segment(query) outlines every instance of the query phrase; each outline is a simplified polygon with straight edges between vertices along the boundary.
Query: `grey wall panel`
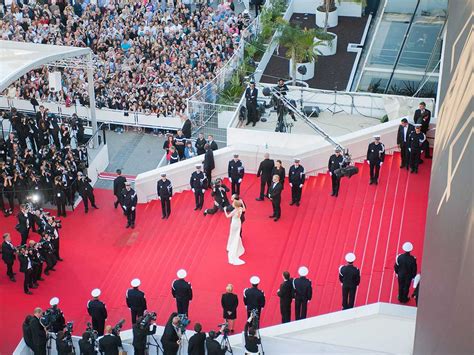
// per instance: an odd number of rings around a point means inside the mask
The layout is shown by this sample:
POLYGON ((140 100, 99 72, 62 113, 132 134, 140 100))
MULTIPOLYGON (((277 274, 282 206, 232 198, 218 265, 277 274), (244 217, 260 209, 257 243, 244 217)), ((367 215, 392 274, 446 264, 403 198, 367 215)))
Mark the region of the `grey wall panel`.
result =
POLYGON ((441 107, 438 119, 428 207, 422 271, 414 350, 414 354, 474 354, 474 240, 473 193, 474 175, 473 103, 474 83, 472 79, 473 67, 474 40, 472 32, 472 20, 473 0, 451 0, 449 4, 449 10, 446 41, 446 50, 443 63, 441 93, 441 107))

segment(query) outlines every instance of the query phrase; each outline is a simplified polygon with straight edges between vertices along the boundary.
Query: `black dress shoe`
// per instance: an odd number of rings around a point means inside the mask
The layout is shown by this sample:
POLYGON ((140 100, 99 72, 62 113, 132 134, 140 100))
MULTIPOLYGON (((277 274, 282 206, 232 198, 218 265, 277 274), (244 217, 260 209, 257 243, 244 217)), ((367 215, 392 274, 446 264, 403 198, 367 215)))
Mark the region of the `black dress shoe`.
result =
POLYGON ((12 278, 11 276, 10 281, 15 282, 16 282, 16 280, 13 276, 12 278))
POLYGON ((165 219, 167 217, 164 215, 162 215, 162 219, 165 219))
POLYGON ((86 209, 85 211, 86 215, 88 213, 88 209, 86 209))
POLYGON ((378 185, 378 180, 375 180, 374 183, 376 185, 378 185))
POLYGON ((371 181, 370 179, 369 185, 372 185, 373 183, 372 179, 371 181))
POLYGON ((290 206, 294 205, 295 203, 293 200, 290 204, 290 206))
POLYGON ((64 260, 61 258, 56 259, 61 262, 64 260))
POLYGON ((300 206, 300 202, 296 202, 296 206, 300 206))
POLYGON ((198 210, 200 208, 196 206, 194 209, 194 211, 198 210))
POLYGON ((276 216, 273 215, 269 216, 269 218, 276 218, 274 217, 276 216))
POLYGON ((333 191, 330 196, 334 196, 335 194, 333 191))
POLYGON ((404 168, 406 166, 402 164, 401 163, 400 168, 404 168))
POLYGON ((29 291, 28 291, 26 292, 25 293, 25 294, 30 295, 34 294, 33 293, 29 291))
POLYGON ((247 121, 246 126, 250 124, 252 122, 248 122, 247 121))
POLYGON ((264 201, 264 199, 259 197, 260 198, 256 198, 256 201, 264 201))
POLYGON ((252 126, 255 127, 256 126, 256 122, 253 122, 252 126))
POLYGON ((130 224, 128 224, 127 223, 126 228, 129 228, 130 226, 130 224))
POLYGON ((131 226, 132 229, 136 228, 135 227, 134 223, 132 223, 131 226))
POLYGON ((274 220, 275 222, 279 220, 279 217, 275 217, 274 220))
POLYGON ((91 206, 95 209, 100 209, 95 205, 91 206))

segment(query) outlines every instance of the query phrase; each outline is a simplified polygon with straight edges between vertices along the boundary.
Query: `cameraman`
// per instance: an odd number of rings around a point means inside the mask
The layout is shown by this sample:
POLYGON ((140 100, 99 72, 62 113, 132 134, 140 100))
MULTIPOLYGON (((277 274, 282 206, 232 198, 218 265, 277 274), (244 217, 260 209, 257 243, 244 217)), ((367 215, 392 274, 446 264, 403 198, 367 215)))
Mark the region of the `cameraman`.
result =
POLYGON ((259 349, 258 345, 261 344, 261 339, 257 336, 255 328, 251 327, 254 319, 254 315, 252 314, 249 318, 245 326, 244 333, 246 354, 257 354, 259 353, 259 349))
POLYGON ((70 339, 70 333, 69 335, 67 331, 60 331, 57 333, 56 340, 56 347, 58 355, 68 355, 72 353, 73 353, 72 339, 70 339))
POLYGON ((121 339, 119 334, 114 336, 113 332, 113 328, 110 324, 105 327, 105 334, 99 341, 99 350, 101 354, 108 355, 118 355, 119 351, 119 347, 122 347, 121 339))
POLYGON ((91 333, 87 331, 82 334, 82 339, 80 339, 78 343, 79 343, 80 353, 82 355, 96 355, 97 353, 95 349, 95 339, 91 337, 91 333))
POLYGON ((155 323, 150 322, 154 320, 151 314, 146 314, 138 318, 136 323, 132 326, 133 332, 133 342, 132 344, 134 348, 134 355, 145 355, 145 353, 147 342, 147 336, 155 334, 157 328, 155 323))
POLYGON ((212 190, 211 195, 214 199, 214 205, 211 209, 207 209, 204 211, 204 215, 211 214, 215 214, 219 210, 223 210, 230 205, 227 195, 227 192, 229 192, 229 188, 222 183, 222 179, 218 178, 212 185, 212 190))
POLYGON ((55 297, 54 297, 50 300, 50 304, 51 308, 49 309, 52 315, 51 318, 50 331, 56 333, 57 333, 63 330, 65 326, 65 319, 63 313, 58 307, 59 302, 59 298, 55 297))
POLYGON ((226 325, 224 325, 226 324, 222 325, 220 331, 216 332, 214 331, 210 331, 206 340, 206 344, 207 352, 208 355, 223 355, 227 352, 227 347, 223 348, 222 349, 221 345, 216 339, 225 331, 226 325))

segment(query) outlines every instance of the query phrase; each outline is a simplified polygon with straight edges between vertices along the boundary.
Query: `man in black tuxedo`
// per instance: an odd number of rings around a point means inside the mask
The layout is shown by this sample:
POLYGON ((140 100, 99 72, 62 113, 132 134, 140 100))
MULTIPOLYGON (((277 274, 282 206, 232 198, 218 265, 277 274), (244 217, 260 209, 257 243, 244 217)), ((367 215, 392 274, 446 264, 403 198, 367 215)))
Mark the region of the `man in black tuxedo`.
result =
POLYGON ((249 125, 251 122, 253 126, 255 126, 258 119, 257 112, 257 105, 258 89, 256 89, 254 81, 250 81, 250 86, 246 89, 245 93, 246 103, 247 112, 248 112, 246 125, 249 125))
POLYGON ((210 147, 213 151, 218 150, 218 146, 216 142, 215 142, 213 137, 212 135, 208 135, 208 140, 207 145, 208 143, 210 147))
POLYGON ((113 183, 113 187, 114 195, 116 196, 116 200, 114 203, 114 208, 118 208, 117 207, 120 202, 121 194, 122 190, 125 188, 126 178, 120 174, 122 174, 121 169, 117 169, 116 172, 118 176, 114 179, 113 183))
POLYGON ((416 111, 415 109, 414 117, 413 119, 415 124, 419 124, 423 123, 421 121, 422 119, 425 115, 426 114, 428 118, 428 126, 431 116, 431 112, 427 109, 426 108, 426 104, 425 102, 421 102, 419 103, 419 107, 416 111))
POLYGON ((408 148, 409 138, 411 134, 415 130, 413 125, 409 123, 407 119, 403 118, 400 125, 398 129, 397 138, 397 144, 401 154, 401 163, 400 168, 406 168, 408 171, 409 165, 409 153, 408 148))
POLYGON ((85 213, 88 213, 89 207, 88 201, 89 202, 90 201, 93 208, 98 209, 98 208, 95 203, 95 198, 92 185, 90 184, 91 180, 86 176, 84 176, 82 172, 78 172, 77 189, 77 190, 83 201, 85 209, 85 213))
POLYGON ((20 272, 24 273, 24 283, 23 285, 25 294, 30 295, 32 294, 29 289, 32 288, 36 288, 33 284, 33 265, 28 253, 28 252, 25 246, 20 249, 19 256, 20 268, 20 272))
POLYGON ((279 183, 280 178, 279 175, 274 175, 273 178, 273 182, 270 187, 269 191, 268 196, 272 202, 273 214, 268 218, 273 218, 275 222, 279 220, 281 216, 281 198, 282 186, 280 182, 279 183))
POLYGON ((15 253, 16 252, 15 248, 11 242, 11 237, 9 233, 5 233, 3 236, 3 241, 1 250, 2 252, 2 259, 5 263, 7 267, 7 275, 13 283, 14 281, 15 283, 15 274, 13 271, 13 265, 16 258, 15 253))
POLYGON ((26 243, 28 238, 30 227, 31 229, 32 224, 31 222, 33 218, 33 216, 28 210, 26 206, 27 205, 21 205, 20 208, 20 213, 17 214, 18 223, 16 227, 17 231, 20 233, 21 237, 21 245, 27 244, 26 243))
MULTIPOLYGON (((414 118, 414 123, 417 124, 421 124, 421 132, 426 135, 429 129, 430 120, 431 118, 431 114, 430 110, 426 109, 426 105, 425 102, 420 102, 419 107, 420 108, 415 111, 414 118)), ((428 140, 426 139, 423 143, 422 149, 425 151, 425 158, 427 159, 431 159, 428 140)))
POLYGON ((259 201, 264 201, 264 196, 268 196, 269 190, 272 183, 272 171, 274 167, 274 161, 269 158, 269 153, 264 153, 264 160, 260 164, 257 173, 257 177, 260 177, 261 181, 260 182, 260 196, 255 200, 259 201), (265 190, 265 185, 266 187, 266 193, 265 190))
POLYGON ((291 308, 292 300, 294 297, 294 291, 292 281, 294 280, 290 277, 290 273, 286 270, 283 274, 283 278, 284 280, 278 289, 277 294, 280 299, 280 310, 282 318, 282 323, 286 323, 291 321, 291 308))
POLYGON ((205 154, 203 164, 204 172, 206 176, 208 183, 208 188, 212 188, 211 187, 212 178, 211 180, 212 172, 212 171, 215 167, 213 152, 212 148, 209 144, 205 144, 205 154))

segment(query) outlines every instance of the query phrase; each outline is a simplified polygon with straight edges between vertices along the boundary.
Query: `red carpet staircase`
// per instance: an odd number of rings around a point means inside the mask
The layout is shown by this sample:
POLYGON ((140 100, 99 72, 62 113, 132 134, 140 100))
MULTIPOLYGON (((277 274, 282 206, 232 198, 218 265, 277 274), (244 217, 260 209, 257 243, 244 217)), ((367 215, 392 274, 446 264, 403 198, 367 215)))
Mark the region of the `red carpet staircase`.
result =
MULTIPOLYGON (((261 288, 266 292, 267 302, 262 318, 262 326, 280 323, 278 298, 276 292, 281 281, 281 271, 288 270, 294 276, 299 266, 306 265, 310 271, 309 278, 313 280, 314 298, 309 307, 309 317, 341 309, 341 290, 338 278, 338 268, 347 252, 354 251, 357 257, 355 264, 361 269, 362 279, 356 298, 356 305, 378 302, 396 302, 397 287, 393 273, 393 264, 403 242, 412 241, 420 269, 428 198, 431 161, 424 161, 417 176, 399 168, 400 156, 387 156, 382 168, 379 185, 369 185, 368 164, 358 164, 360 173, 350 179, 343 179, 338 199, 330 196, 331 177, 324 174, 309 178, 304 187, 301 207, 288 206, 290 192, 286 182, 282 202, 282 219, 276 223, 267 217, 272 213, 270 201, 258 202, 259 180, 253 175, 245 176, 241 193, 248 209, 243 229, 244 255, 245 265, 236 267, 228 264, 225 249, 230 223, 222 213, 204 217, 202 213, 193 211, 195 197, 189 192, 176 194, 172 201, 172 214, 170 220, 162 220, 160 202, 156 201, 138 206, 137 227, 133 230, 125 228, 126 221, 120 210, 112 208, 114 199, 110 191, 96 189, 96 199, 100 208, 84 215, 82 204, 64 220, 61 245, 64 261, 34 292, 34 297, 22 294, 23 275, 17 274, 17 284, 10 283, 3 271, 0 277, 0 293, 2 305, 0 312, 2 339, 0 353, 10 353, 21 336, 21 323, 25 315, 37 306, 46 308, 51 297, 58 296, 67 319, 75 321, 75 334, 81 334, 87 320, 86 303, 93 288, 100 287, 109 311, 108 322, 113 323, 122 318, 128 320, 124 328, 130 328, 130 316, 125 304, 125 292, 132 278, 139 277, 147 297, 149 308, 158 312, 158 323, 163 324, 175 306, 169 289, 177 271, 181 267, 187 269, 195 297, 190 306, 190 319, 203 323, 205 330, 213 329, 221 320, 220 296, 228 283, 232 283, 240 301, 238 312, 238 330, 242 329, 245 314, 241 295, 250 277, 255 274, 261 278, 261 288)), ((2 232, 9 232, 13 235, 15 244, 19 244, 19 235, 14 229, 15 219, 1 217, 2 232)), ((211 197, 206 193, 205 207, 212 204, 211 197)))

